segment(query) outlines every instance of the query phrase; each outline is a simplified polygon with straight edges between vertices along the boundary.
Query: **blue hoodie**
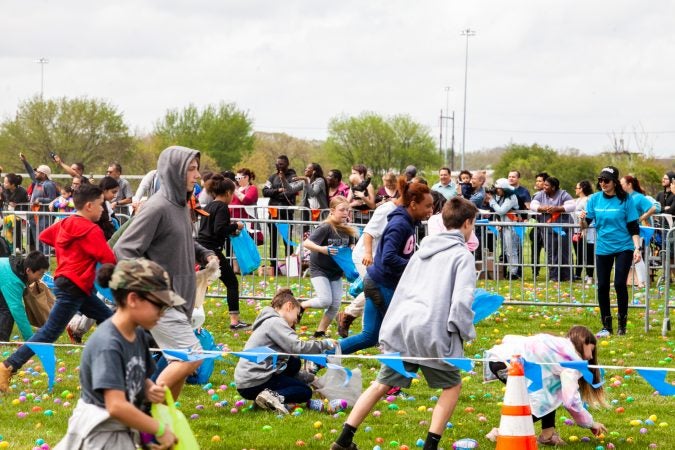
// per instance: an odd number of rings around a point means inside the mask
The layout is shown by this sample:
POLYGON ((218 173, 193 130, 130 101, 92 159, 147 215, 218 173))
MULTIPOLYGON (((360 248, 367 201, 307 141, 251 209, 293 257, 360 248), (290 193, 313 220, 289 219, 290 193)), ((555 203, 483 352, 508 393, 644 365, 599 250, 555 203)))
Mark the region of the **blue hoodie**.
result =
POLYGON ((402 274, 415 249, 415 223, 410 215, 403 206, 399 206, 388 215, 388 223, 378 244, 373 265, 367 267, 367 272, 371 279, 380 285, 391 289, 395 289, 402 274))

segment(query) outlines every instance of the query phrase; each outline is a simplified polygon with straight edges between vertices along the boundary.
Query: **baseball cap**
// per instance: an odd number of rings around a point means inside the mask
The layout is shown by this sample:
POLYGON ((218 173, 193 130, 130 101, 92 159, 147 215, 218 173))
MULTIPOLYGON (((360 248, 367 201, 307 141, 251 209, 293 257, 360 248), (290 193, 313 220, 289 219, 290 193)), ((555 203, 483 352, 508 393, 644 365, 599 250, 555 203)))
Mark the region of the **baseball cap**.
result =
POLYGON ((144 258, 120 260, 115 267, 114 271, 109 283, 109 287, 114 290, 121 289, 146 293, 149 298, 153 299, 166 306, 179 306, 184 304, 185 300, 173 291, 170 286, 170 279, 168 274, 159 264, 144 258))
POLYGON ((39 165, 35 171, 43 173, 48 177, 52 176, 51 175, 51 170, 49 166, 45 165, 39 165))

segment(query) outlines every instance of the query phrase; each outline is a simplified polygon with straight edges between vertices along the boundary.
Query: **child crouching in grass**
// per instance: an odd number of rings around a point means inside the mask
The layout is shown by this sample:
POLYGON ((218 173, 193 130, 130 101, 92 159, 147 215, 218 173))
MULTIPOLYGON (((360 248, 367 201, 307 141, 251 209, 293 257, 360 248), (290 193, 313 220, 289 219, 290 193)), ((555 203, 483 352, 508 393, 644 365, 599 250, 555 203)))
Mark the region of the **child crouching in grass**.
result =
MULTIPOLYGON (((274 365, 271 356, 259 364, 241 357, 236 367, 234 376, 238 392, 244 399, 253 400, 261 408, 275 411, 281 414, 289 414, 286 404, 295 404, 306 403, 309 409, 319 411, 325 410, 323 402, 317 399, 312 399, 312 390, 308 383, 314 379, 312 374, 300 371, 301 365, 300 358, 293 356, 279 356, 274 365)), ((334 349, 336 342, 331 339, 301 341, 294 330, 301 318, 301 307, 299 302, 293 295, 290 289, 285 288, 279 290, 272 300, 271 305, 263 308, 253 324, 252 333, 243 350, 266 346, 279 353, 298 354, 317 354, 334 349)), ((331 413, 344 408, 346 404, 345 400, 335 399, 325 409, 331 413)))
POLYGON ((138 432, 154 435, 157 442, 149 447, 154 450, 171 448, 178 440, 167 425, 142 412, 144 402, 160 403, 165 401, 165 390, 148 379, 154 370, 154 362, 148 348, 148 341, 144 330, 154 327, 166 308, 182 305, 185 301, 171 290, 168 274, 157 264, 145 259, 132 259, 119 262, 116 266, 107 263, 98 270, 98 282, 104 287, 111 287, 117 307, 113 317, 101 324, 86 343, 80 363, 81 397, 70 419, 67 434, 54 450, 92 449, 132 450, 137 448, 138 432))

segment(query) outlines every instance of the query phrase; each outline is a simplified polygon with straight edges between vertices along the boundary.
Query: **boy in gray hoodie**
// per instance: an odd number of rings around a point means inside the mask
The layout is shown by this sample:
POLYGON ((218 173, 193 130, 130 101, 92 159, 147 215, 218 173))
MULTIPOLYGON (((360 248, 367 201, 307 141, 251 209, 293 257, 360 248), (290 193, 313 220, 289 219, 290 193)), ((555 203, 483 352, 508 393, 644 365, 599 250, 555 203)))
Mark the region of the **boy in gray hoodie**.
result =
MULTIPOLYGON (((162 188, 147 200, 114 247, 114 251, 118 260, 143 257, 159 264, 170 274, 173 291, 187 301, 183 305, 170 308, 150 332, 161 349, 176 348, 198 350, 202 348, 193 332, 190 320, 194 307, 196 292, 195 262, 205 265, 213 259, 217 265, 218 259, 214 252, 206 249, 193 239, 192 228, 188 199, 192 194, 193 187, 199 178, 199 152, 185 147, 173 146, 162 151, 157 161, 157 171, 162 188)), ((186 378, 198 368, 202 361, 186 362, 168 358, 169 366, 162 371, 157 380, 158 384, 163 383, 171 389, 174 399, 178 398, 186 378)))
MULTIPOLYGON (((257 405, 264 409, 277 411, 282 414, 289 414, 285 404, 307 403, 308 408, 320 411, 324 409, 323 402, 311 399, 312 391, 308 383, 313 376, 306 372, 300 372, 301 363, 299 358, 294 356, 279 355, 274 363, 271 357, 260 363, 253 362, 241 357, 235 369, 234 376, 238 392, 244 399, 255 400, 257 405)), ((302 315, 300 303, 293 295, 291 289, 283 288, 278 291, 269 306, 264 307, 252 325, 252 333, 243 350, 266 346, 277 352, 294 355, 301 354, 316 354, 333 350, 336 344, 333 339, 301 341, 294 330, 302 315)), ((335 399, 329 403, 327 410, 332 413, 347 406, 345 400, 335 399)))
MULTIPOLYGON (((414 373, 421 369, 430 387, 443 390, 434 409, 430 426, 424 446, 424 450, 436 450, 444 429, 455 408, 461 388, 461 377, 457 368, 442 361, 443 358, 460 358, 464 357, 463 342, 476 337, 473 321, 472 303, 476 280, 474 257, 465 245, 473 231, 477 209, 474 204, 460 197, 454 197, 446 202, 442 211, 443 222, 447 232, 425 238, 407 265, 394 294, 380 330, 380 341, 384 353, 399 352, 403 358, 405 371, 414 373)), ((412 379, 403 376, 386 365, 382 365, 376 380, 360 397, 344 425, 341 435, 331 446, 331 450, 358 449, 352 440, 356 430, 376 403, 392 386, 409 387, 412 379)))

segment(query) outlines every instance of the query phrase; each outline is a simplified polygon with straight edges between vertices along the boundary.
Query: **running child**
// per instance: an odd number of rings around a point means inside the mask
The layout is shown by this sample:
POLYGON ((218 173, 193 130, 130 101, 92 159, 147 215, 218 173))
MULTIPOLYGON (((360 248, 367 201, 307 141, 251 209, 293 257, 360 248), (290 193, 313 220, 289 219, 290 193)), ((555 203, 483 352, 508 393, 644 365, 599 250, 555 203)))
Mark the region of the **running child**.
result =
MULTIPOLYGON (((472 307, 476 278, 474 257, 465 246, 473 231, 477 209, 473 203, 458 196, 447 200, 442 213, 446 232, 424 238, 419 249, 409 261, 401 277, 379 331, 380 341, 384 353, 400 352, 405 370, 414 373, 421 369, 430 388, 443 390, 433 411, 429 430, 423 448, 427 450, 436 450, 442 435, 458 401, 461 388, 461 377, 458 368, 444 362, 440 358, 464 358, 463 341, 476 339, 472 307)), ((360 396, 343 427, 342 433, 332 445, 331 450, 355 450, 359 448, 353 443, 354 434, 371 410, 389 390, 396 386, 408 388, 412 381, 383 363, 374 383, 360 396)))
POLYGON ((320 308, 326 310, 313 337, 324 337, 329 325, 338 313, 343 293, 342 282, 343 271, 330 255, 338 254, 338 248, 353 246, 356 241, 357 233, 355 229, 347 225, 350 211, 349 203, 345 197, 337 196, 330 201, 330 213, 328 217, 321 225, 317 227, 303 243, 304 248, 310 250, 310 278, 316 297, 301 303, 302 308, 320 308))
MULTIPOLYGON (((45 229, 39 236, 41 242, 55 248, 57 266, 54 276, 54 292, 56 301, 46 322, 28 341, 53 343, 57 340, 78 310, 100 324, 111 316, 113 312, 93 293, 96 263, 115 263, 116 259, 105 239, 101 230, 96 224, 103 210, 103 192, 98 186, 84 185, 74 195, 74 202, 77 212, 45 229)), ((22 345, 0 365, 0 392, 8 392, 11 375, 22 367, 35 353, 26 345, 22 345)))

